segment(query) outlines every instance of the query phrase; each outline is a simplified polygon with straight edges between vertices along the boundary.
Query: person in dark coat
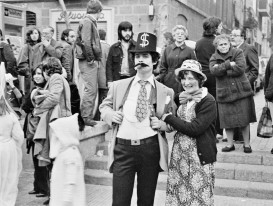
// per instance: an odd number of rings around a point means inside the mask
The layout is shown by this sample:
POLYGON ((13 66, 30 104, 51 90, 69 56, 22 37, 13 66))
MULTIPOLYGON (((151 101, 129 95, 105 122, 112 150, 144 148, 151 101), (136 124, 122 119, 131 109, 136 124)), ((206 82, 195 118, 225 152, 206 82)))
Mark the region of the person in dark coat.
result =
MULTIPOLYGON (((204 29, 202 38, 196 42, 196 46, 195 50, 196 56, 198 60, 202 67, 202 72, 206 75, 207 79, 208 80, 204 83, 204 87, 207 87, 209 93, 216 99, 216 81, 215 76, 210 73, 209 66, 209 61, 212 55, 215 51, 215 45, 214 47, 213 42, 214 40, 216 35, 221 33, 222 27, 222 22, 220 18, 216 17, 209 17, 204 20, 203 25, 203 29, 204 29)), ((223 136, 223 131, 220 127, 219 118, 219 113, 217 118, 216 125, 217 137, 220 138, 223 136)))
POLYGON ((216 37, 214 41, 214 44, 217 49, 210 59, 210 71, 216 78, 216 97, 218 104, 219 111, 220 127, 225 129, 226 131, 228 141, 228 145, 221 150, 224 152, 229 152, 235 149, 233 141, 234 128, 238 127, 241 128, 244 140, 244 153, 251 153, 252 151, 250 144, 249 133, 249 124, 256 121, 255 105, 253 97, 253 92, 250 84, 246 76, 245 71, 246 65, 244 56, 242 50, 231 47, 230 38, 227 34, 223 34, 216 37))
MULTIPOLYGON (((272 118, 273 112, 273 79, 273 54, 272 54, 267 64, 265 72, 264 85, 264 90, 265 100, 269 102, 269 107, 271 115, 272 118)), ((273 154, 273 148, 271 151, 271 154, 273 154)))
POLYGON ((172 30, 173 36, 175 40, 175 42, 169 46, 166 47, 163 54, 161 58, 160 73, 156 78, 159 81, 168 87, 173 89, 175 93, 175 95, 179 94, 182 90, 182 88, 181 84, 176 81, 175 78, 174 70, 180 67, 184 61, 188 59, 192 59, 196 60, 196 56, 195 55, 194 50, 187 46, 186 47, 185 41, 188 34, 187 28, 181 25, 176 25, 172 30))
POLYGON ((41 42, 41 33, 38 28, 34 27, 30 29, 29 29, 26 34, 26 43, 21 50, 18 57, 18 71, 19 75, 24 76, 24 87, 22 90, 24 91, 24 95, 23 104, 25 104, 25 102, 30 96, 30 94, 34 86, 31 75, 35 68, 34 65, 34 46, 39 43, 41 42))
MULTIPOLYGON (((254 83, 258 76, 259 62, 258 53, 256 49, 253 45, 250 45, 245 42, 246 38, 246 33, 245 29, 241 28, 237 28, 233 29, 230 36, 231 36, 231 42, 232 46, 240 49, 243 50, 244 56, 245 56, 246 66, 245 72, 247 77, 250 82, 253 92, 254 90, 254 83)), ((236 129, 234 135, 234 140, 238 140, 241 143, 243 143, 243 139, 241 131, 238 129, 236 129)))
MULTIPOLYGON (((0 62, 4 62, 5 63, 6 73, 9 73, 13 76, 17 78, 18 77, 17 66, 16 58, 15 57, 13 51, 11 47, 7 42, 3 40, 3 36, 1 28, 0 30, 0 62)), ((19 83, 17 80, 16 84, 18 87, 18 83, 19 83)))
POLYGON ((115 81, 121 79, 129 78, 130 77, 135 76, 136 72, 135 68, 134 67, 134 61, 132 57, 132 54, 128 51, 135 49, 135 45, 136 43, 133 39, 133 27, 131 23, 127 21, 126 21, 119 23, 118 30, 118 42, 114 43, 110 48, 109 53, 107 58, 106 69, 106 75, 108 87, 115 81))
POLYGON ((245 72, 247 77, 250 82, 252 88, 254 91, 254 83, 258 76, 259 62, 258 53, 256 48, 252 45, 250 45, 245 42, 246 36, 246 31, 242 28, 236 28, 234 29, 233 29, 230 36, 231 38, 231 42, 232 46, 240 49, 243 50, 244 56, 245 56, 246 66, 245 72))

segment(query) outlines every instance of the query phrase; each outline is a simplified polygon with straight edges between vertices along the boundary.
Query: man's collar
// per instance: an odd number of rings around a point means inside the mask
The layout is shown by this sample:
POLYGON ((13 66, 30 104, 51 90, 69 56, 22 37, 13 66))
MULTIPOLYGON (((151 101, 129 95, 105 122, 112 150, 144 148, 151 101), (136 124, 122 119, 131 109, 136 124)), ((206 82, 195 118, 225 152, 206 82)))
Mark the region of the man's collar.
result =
MULTIPOLYGON (((154 77, 153 73, 146 81, 148 81, 155 89, 154 77)), ((136 74, 134 79, 132 83, 134 85, 138 83, 141 79, 139 78, 137 74, 136 74)))
POLYGON ((171 45, 172 49, 179 48, 183 49, 187 46, 186 45, 184 41, 183 44, 180 46, 178 46, 174 43, 171 45))
POLYGON ((236 47, 236 48, 240 48, 240 46, 245 42, 243 41, 237 46, 236 47))
POLYGON ((96 22, 97 21, 93 15, 91 14, 86 14, 86 17, 90 18, 91 20, 96 22))

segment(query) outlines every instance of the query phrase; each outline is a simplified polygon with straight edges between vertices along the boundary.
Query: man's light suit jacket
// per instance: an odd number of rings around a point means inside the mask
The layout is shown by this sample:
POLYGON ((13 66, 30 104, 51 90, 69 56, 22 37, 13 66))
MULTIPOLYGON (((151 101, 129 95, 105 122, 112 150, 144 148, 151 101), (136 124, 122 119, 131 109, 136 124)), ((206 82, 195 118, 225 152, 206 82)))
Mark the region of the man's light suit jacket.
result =
MULTIPOLYGON (((112 86, 110 88, 107 96, 104 100, 100 106, 100 110, 102 119, 108 124, 112 127, 113 131, 111 140, 108 147, 109 151, 108 164, 108 168, 111 173, 112 171, 112 164, 114 160, 114 148, 116 140, 116 136, 118 129, 118 125, 112 123, 112 117, 114 112, 120 110, 123 105, 123 99, 131 82, 133 81, 134 77, 122 80, 114 81, 112 86)), ((171 112, 174 114, 176 110, 176 106, 173 100, 174 93, 172 89, 169 88, 155 80, 156 98, 156 116, 161 120, 162 115, 167 112, 171 112), (170 101, 166 103, 166 99, 170 98, 170 101)), ((165 136, 165 132, 158 132, 158 136, 160 151, 160 163, 159 161, 160 166, 163 171, 168 171, 168 144, 167 140, 165 136)))

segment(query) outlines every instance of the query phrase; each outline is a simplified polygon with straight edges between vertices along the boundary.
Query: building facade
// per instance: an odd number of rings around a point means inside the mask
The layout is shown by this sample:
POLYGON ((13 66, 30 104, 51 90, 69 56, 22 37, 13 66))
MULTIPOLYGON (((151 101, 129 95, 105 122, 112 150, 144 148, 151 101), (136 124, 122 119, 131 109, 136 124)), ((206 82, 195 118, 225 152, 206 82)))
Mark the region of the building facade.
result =
MULTIPOLYGON (((186 26, 189 32, 189 39, 196 41, 201 38, 203 30, 202 25, 204 19, 209 16, 216 16, 222 19, 225 33, 230 33, 235 26, 248 26, 248 37, 249 43, 254 44, 257 48, 260 55, 266 55, 270 52, 268 38, 270 35, 271 21, 267 13, 269 13, 268 7, 272 0, 188 0, 101 0, 104 9, 101 18, 98 23, 98 27, 106 30, 107 34, 107 42, 111 44, 117 41, 117 26, 122 21, 130 21, 133 25, 133 30, 136 37, 139 32, 146 31, 156 34, 158 38, 158 47, 161 47, 163 40, 162 34, 166 31, 171 31, 175 25, 180 24, 186 26)), ((61 8, 58 1, 48 0, 50 1, 24 0, 8 0, 10 4, 14 2, 18 6, 22 6, 26 11, 34 12, 36 16, 36 25, 39 27, 50 25, 56 30, 55 34, 56 39, 59 39, 61 31, 66 28, 61 8)), ((71 28, 76 30, 78 22, 83 18, 86 12, 86 7, 88 0, 64 0, 69 16, 71 28)))

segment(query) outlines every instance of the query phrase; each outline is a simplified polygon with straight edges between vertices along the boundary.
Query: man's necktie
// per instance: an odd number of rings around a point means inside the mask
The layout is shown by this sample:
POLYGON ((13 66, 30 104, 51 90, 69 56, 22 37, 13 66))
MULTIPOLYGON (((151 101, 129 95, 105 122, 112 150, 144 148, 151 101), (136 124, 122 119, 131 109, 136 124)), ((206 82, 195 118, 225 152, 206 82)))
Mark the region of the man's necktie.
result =
POLYGON ((139 83, 141 86, 138 96, 136 110, 136 116, 139 122, 143 121, 147 116, 148 112, 148 108, 147 91, 145 85, 149 82, 147 81, 140 80, 139 83))

